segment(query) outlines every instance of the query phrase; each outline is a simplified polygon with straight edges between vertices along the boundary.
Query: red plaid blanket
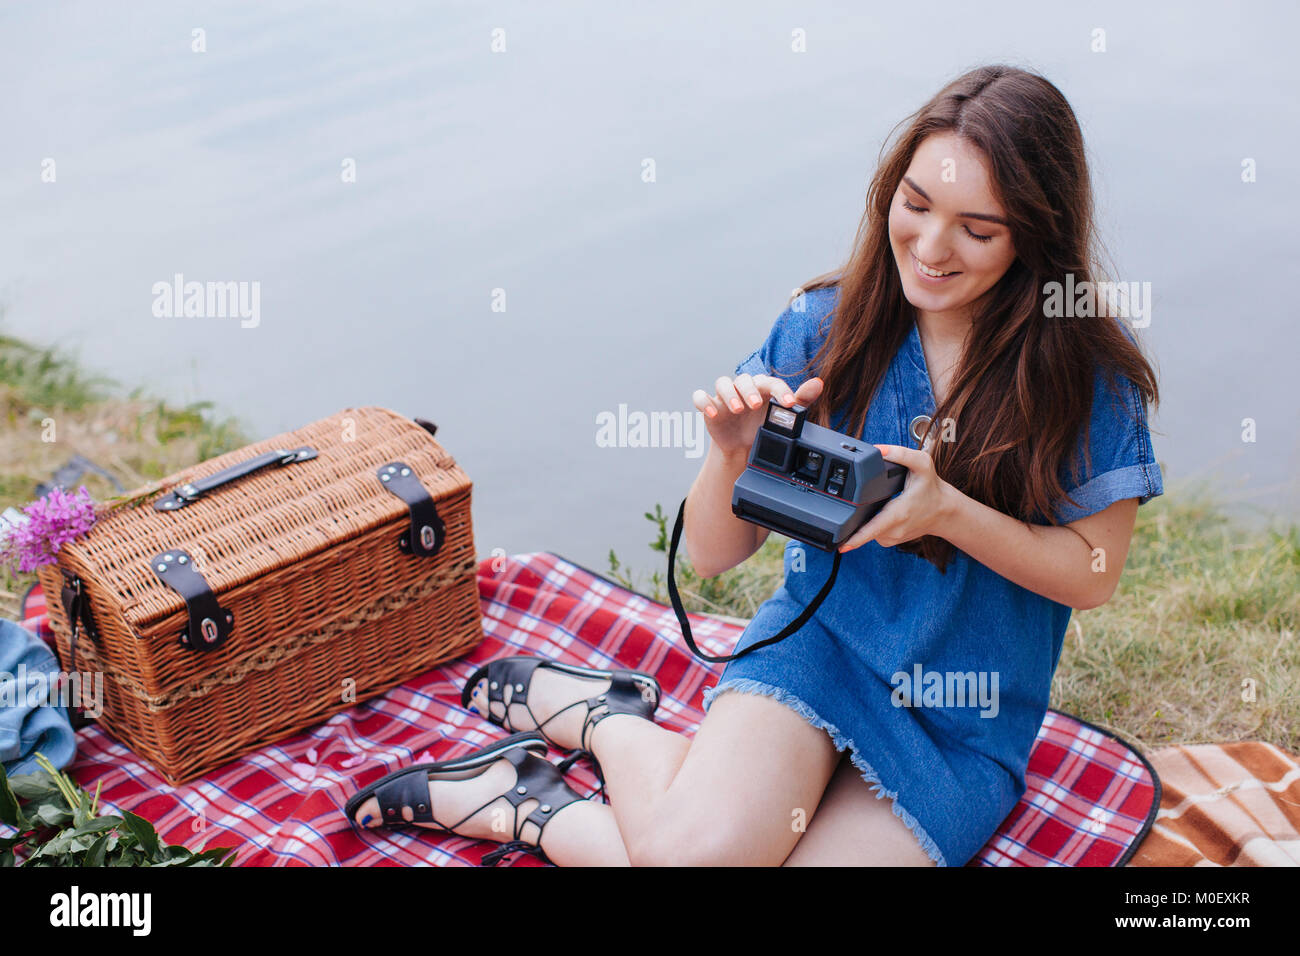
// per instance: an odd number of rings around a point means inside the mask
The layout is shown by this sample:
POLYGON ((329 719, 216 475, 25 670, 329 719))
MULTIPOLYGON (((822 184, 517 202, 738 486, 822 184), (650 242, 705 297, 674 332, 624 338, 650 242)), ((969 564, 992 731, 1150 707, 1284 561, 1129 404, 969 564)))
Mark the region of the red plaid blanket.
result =
MULTIPOLYGON (((358 705, 301 734, 242 757, 188 785, 172 787, 131 752, 94 724, 78 731, 79 756, 68 772, 87 790, 101 783, 103 804, 151 819, 166 842, 190 846, 235 846, 239 865, 474 865, 495 844, 437 835, 410 828, 360 831, 350 826, 341 809, 351 793, 387 773, 412 763, 457 757, 501 737, 504 730, 459 708, 460 687, 479 663, 510 654, 536 654, 594 668, 627 667, 655 674, 664 690, 656 720, 675 730, 693 732, 702 718, 702 689, 715 683, 722 668, 697 661, 683 645, 672 610, 551 553, 536 553, 484 560, 478 570, 485 638, 471 655, 420 675, 383 695, 358 705)), ((1123 866, 1150 827, 1159 802, 1159 783, 1147 761, 1121 740, 1070 715, 1049 710, 1030 759, 1026 795, 970 865, 1013 866, 1068 865, 1123 866)), ((693 631, 706 653, 729 652, 742 628, 712 618, 691 615, 693 631)), ((587 763, 578 763, 569 776, 578 789, 594 790, 597 782, 587 763)), ((27 626, 40 630, 40 594, 29 596, 27 626)), ((543 865, 532 856, 520 855, 515 865, 543 865)))

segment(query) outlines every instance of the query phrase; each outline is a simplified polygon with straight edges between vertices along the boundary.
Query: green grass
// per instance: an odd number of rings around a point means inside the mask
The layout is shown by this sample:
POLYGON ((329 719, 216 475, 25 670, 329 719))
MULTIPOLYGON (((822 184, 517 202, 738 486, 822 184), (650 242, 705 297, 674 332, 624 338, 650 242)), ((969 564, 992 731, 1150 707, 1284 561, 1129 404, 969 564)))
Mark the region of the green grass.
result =
MULTIPOLYGON (((1052 690, 1051 705, 1117 733, 1145 750, 1172 744, 1257 739, 1300 753, 1300 646, 1294 638, 1300 627, 1300 528, 1247 530, 1224 515, 1207 486, 1183 483, 1141 507, 1125 571, 1113 599, 1100 608, 1073 613, 1052 690)), ((773 533, 756 554, 739 567, 709 580, 697 577, 682 553, 678 558, 677 583, 687 610, 747 618, 780 585, 785 538, 773 533)), ((609 576, 667 604, 664 574, 658 571, 640 582, 611 550, 609 576)), ((667 557, 667 519, 659 505, 645 516, 657 529, 649 547, 667 557)))
MULTIPOLYGON (((20 508, 34 497, 35 487, 78 452, 114 473, 129 491, 185 467, 247 443, 236 420, 217 418, 208 402, 177 406, 147 396, 142 389, 126 392, 110 379, 84 373, 74 359, 53 349, 41 349, 7 336, 0 336, 0 511, 9 506, 20 508)), ((20 596, 35 579, 35 575, 19 575, 0 567, 0 615, 16 617, 20 596)), ((88 475, 84 483, 98 501, 116 494, 111 484, 99 476, 88 475)))
POLYGON ((52 349, 37 348, 12 337, 0 335, 0 381, 8 392, 20 398, 26 407, 36 410, 46 409, 79 410, 106 397, 113 382, 102 377, 89 376, 82 372, 76 362, 52 349))

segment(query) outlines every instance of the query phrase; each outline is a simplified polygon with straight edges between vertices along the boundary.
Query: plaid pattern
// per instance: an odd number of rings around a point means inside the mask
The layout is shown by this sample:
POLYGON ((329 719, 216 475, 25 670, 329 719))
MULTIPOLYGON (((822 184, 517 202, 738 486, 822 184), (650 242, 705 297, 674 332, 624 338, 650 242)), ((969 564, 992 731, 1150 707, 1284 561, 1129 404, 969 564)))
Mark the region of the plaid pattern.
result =
POLYGON ((55 645, 55 636, 49 625, 46 610, 46 601, 42 588, 38 585, 33 585, 25 595, 20 606, 19 624, 45 642, 53 649, 55 645))
POLYGON ((1144 840, 1130 865, 1135 867, 1242 866, 1300 866, 1300 757, 1264 741, 1244 741, 1172 746, 1155 751, 1150 758, 1162 779, 1162 804, 1150 835, 1144 840))
MULTIPOLYGON (((190 785, 170 787, 146 764, 94 724, 79 731, 79 756, 69 771, 85 789, 101 785, 104 804, 149 818, 167 843, 236 847, 239 865, 473 865, 496 844, 434 834, 412 827, 357 831, 341 811, 352 792, 408 764, 459 757, 503 736, 506 731, 459 708, 460 688, 481 662, 513 654, 535 654, 593 668, 627 667, 655 674, 664 691, 656 721, 674 730, 692 732, 703 717, 702 690, 716 683, 721 670, 694 659, 681 641, 672 610, 551 553, 536 553, 484 560, 478 570, 485 639, 469 656, 415 677, 384 695, 352 708, 303 733, 242 757, 190 785)), ((1122 866, 1145 834, 1159 802, 1159 785, 1149 765, 1123 742, 1069 715, 1049 710, 1030 761, 1026 795, 971 865, 1010 866, 1067 865, 1122 866)), ((692 615, 692 629, 702 649, 714 655, 730 650, 742 628, 712 618, 692 615)), ((578 763, 568 775, 576 790, 594 791, 597 781, 586 763, 578 763)), ((525 854, 514 859, 515 866, 544 865, 525 854)))
POLYGON ((969 865, 1000 866, 1121 866, 1127 863, 1152 825, 1160 800, 1160 784, 1151 765, 1125 742, 1078 718, 1050 709, 1039 732, 1026 771, 1026 791, 1020 802, 969 865))

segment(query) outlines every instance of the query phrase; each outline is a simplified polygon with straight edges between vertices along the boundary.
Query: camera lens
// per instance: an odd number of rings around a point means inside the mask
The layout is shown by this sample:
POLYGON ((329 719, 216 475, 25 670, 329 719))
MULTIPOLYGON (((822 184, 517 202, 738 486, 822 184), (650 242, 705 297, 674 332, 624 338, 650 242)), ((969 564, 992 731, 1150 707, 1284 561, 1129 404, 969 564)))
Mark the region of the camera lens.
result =
POLYGON ((797 470, 799 477, 811 482, 818 481, 824 460, 823 455, 819 452, 809 449, 804 449, 799 456, 799 462, 797 470))

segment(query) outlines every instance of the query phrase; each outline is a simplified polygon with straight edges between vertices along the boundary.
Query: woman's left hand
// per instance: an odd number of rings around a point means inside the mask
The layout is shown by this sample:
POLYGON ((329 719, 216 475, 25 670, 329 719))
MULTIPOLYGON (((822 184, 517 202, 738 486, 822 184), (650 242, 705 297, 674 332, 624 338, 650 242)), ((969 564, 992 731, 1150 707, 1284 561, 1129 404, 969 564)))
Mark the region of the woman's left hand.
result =
POLYGON ((889 501, 879 512, 840 546, 839 552, 847 552, 873 540, 886 548, 927 535, 939 533, 942 516, 947 506, 950 486, 937 475, 930 452, 901 446, 876 444, 885 461, 903 465, 908 471, 902 492, 889 501))

